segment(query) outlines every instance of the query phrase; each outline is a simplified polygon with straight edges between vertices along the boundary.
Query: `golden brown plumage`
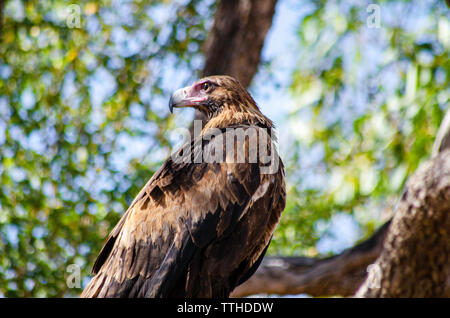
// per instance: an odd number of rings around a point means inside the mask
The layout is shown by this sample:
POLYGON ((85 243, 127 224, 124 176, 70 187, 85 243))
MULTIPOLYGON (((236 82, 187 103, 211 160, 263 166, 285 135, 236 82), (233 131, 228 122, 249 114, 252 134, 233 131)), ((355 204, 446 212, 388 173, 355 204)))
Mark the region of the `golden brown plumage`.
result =
POLYGON ((262 260, 285 205, 284 167, 271 144, 273 123, 261 113, 249 93, 233 78, 226 76, 212 76, 198 81, 191 86, 177 91, 171 96, 170 107, 193 107, 205 113, 209 120, 199 137, 184 146, 173 156, 167 160, 142 189, 109 236, 93 267, 94 277, 82 293, 81 297, 227 297, 234 288, 252 275, 262 260), (269 161, 259 159, 265 149, 272 155, 269 161), (241 142, 234 136, 236 129, 247 136, 241 142), (245 154, 245 161, 238 161, 239 154, 245 154), (258 155, 256 161, 250 159, 255 151, 258 155), (231 146, 226 144, 226 140, 231 140, 231 146), (258 139, 256 147, 251 143, 258 139), (276 169, 267 170, 270 165, 276 169))

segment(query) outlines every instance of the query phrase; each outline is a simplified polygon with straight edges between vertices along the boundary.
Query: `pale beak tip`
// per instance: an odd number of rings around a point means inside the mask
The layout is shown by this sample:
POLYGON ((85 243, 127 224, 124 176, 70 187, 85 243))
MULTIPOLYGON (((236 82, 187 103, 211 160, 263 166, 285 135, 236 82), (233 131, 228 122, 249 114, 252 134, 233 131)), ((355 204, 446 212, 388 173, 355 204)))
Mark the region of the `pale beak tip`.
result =
POLYGON ((174 105, 173 94, 170 98, 169 103, 169 109, 170 113, 173 113, 173 109, 174 105))

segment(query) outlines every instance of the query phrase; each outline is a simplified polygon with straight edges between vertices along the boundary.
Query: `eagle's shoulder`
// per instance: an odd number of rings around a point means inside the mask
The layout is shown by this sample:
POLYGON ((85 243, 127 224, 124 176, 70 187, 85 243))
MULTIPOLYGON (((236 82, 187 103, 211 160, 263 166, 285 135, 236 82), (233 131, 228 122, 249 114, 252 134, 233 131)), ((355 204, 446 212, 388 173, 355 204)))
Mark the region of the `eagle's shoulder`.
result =
MULTIPOLYGON (((246 136, 241 143, 235 138, 232 143, 233 155, 244 152, 249 157, 251 150, 250 143, 253 135, 265 134, 257 126, 244 124, 208 132, 187 143, 169 157, 142 189, 110 234, 93 267, 93 273, 97 274, 84 293, 85 295, 118 296, 122 293, 142 296, 145 289, 161 294, 163 290, 167 290, 166 275, 170 269, 173 280, 178 272, 171 267, 186 263, 195 249, 201 249, 214 240, 229 234, 247 212, 249 208, 269 191, 282 187, 277 180, 277 173, 273 175, 260 174, 266 163, 258 162, 236 162, 237 156, 231 161, 227 139, 230 134, 241 128, 246 136), (141 280, 131 285, 130 280, 141 280), (222 157, 216 157, 222 150, 222 157)), ((267 132, 266 142, 272 137, 267 132)))

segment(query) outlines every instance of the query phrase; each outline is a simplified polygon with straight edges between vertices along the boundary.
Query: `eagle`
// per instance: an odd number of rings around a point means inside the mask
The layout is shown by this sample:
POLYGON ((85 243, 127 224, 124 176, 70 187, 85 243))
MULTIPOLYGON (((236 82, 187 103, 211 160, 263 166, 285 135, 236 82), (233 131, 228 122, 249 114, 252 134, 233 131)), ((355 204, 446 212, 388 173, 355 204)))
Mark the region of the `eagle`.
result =
POLYGON ((234 288, 248 279, 256 270, 263 259, 285 206, 286 191, 284 166, 276 150, 272 121, 263 115, 248 91, 234 77, 218 75, 206 77, 196 81, 190 86, 175 90, 170 99, 168 108, 192 107, 202 112, 207 119, 200 134, 188 141, 168 158, 141 190, 109 235, 92 268, 93 277, 83 291, 80 297, 227 298, 234 288))

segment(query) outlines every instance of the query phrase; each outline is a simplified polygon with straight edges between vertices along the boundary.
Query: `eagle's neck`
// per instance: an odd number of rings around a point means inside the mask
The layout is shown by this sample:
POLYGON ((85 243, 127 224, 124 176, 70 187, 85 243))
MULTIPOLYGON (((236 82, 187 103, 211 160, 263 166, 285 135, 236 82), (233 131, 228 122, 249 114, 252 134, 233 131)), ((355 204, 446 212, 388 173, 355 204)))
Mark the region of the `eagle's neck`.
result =
POLYGON ((205 131, 211 128, 226 128, 231 126, 242 125, 253 125, 262 127, 270 129, 274 126, 272 121, 261 113, 257 107, 257 106, 251 108, 245 107, 236 107, 224 105, 221 110, 211 118, 210 118, 202 130, 205 131))

